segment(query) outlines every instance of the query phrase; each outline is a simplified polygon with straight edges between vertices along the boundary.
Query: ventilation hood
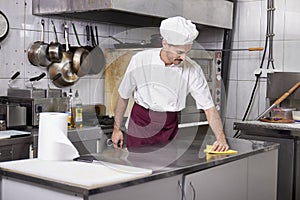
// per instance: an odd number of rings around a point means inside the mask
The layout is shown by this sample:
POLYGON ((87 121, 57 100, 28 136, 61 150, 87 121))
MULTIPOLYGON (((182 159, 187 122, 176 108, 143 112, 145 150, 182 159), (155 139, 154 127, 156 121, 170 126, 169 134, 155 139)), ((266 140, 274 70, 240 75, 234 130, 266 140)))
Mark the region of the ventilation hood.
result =
POLYGON ((33 14, 40 16, 50 16, 65 17, 83 20, 89 20, 102 22, 137 26, 159 26, 161 20, 173 16, 179 15, 191 20, 199 26, 206 26, 229 29, 232 29, 233 13, 233 3, 225 0, 49 0, 33 0, 33 14))

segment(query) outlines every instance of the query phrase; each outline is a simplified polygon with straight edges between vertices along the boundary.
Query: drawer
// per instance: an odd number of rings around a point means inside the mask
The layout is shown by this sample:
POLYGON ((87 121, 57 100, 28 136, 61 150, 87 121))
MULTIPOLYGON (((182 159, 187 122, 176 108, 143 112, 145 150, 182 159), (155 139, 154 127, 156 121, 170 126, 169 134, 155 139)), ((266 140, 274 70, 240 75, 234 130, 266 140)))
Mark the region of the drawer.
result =
POLYGON ((12 151, 13 153, 12 149, 12 146, 10 145, 6 146, 1 146, 0 149, 0 161, 7 161, 12 160, 12 151))

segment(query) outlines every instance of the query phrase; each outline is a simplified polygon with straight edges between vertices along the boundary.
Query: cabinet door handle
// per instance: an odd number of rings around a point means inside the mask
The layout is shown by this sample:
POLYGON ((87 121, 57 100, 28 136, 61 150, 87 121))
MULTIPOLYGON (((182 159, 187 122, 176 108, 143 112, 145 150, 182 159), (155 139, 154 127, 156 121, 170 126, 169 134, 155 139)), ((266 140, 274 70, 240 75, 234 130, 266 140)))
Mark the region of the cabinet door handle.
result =
POLYGON ((192 182, 190 182, 190 185, 192 189, 193 193, 193 200, 197 199, 196 198, 196 194, 194 186, 193 187, 192 182))
POLYGON ((185 200, 186 200, 186 197, 185 192, 179 180, 178 181, 178 185, 182 193, 182 199, 185 200))

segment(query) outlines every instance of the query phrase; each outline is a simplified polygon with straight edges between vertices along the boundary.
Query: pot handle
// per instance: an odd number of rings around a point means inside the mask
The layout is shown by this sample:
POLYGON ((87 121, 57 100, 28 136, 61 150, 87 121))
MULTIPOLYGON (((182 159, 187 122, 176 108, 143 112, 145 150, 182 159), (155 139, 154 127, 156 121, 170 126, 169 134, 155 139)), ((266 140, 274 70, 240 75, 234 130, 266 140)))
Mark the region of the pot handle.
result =
POLYGON ((29 81, 29 82, 38 81, 47 75, 43 72, 43 73, 38 76, 30 78, 29 81))
POLYGON ((57 74, 53 77, 52 82, 53 82, 62 76, 62 75, 63 74, 59 73, 57 74))
POLYGON ((45 24, 44 19, 41 19, 41 25, 42 29, 41 36, 41 42, 44 42, 44 22, 45 24))
POLYGON ((47 74, 43 72, 43 73, 38 76, 36 80, 37 81, 38 81, 45 77, 46 75, 47 74))
POLYGON ((53 28, 55 35, 55 42, 58 43, 58 38, 56 28, 54 24, 53 20, 51 20, 52 26, 53 24, 53 28))
POLYGON ((63 75, 61 73, 57 73, 59 74, 56 74, 48 84, 48 89, 52 89, 50 87, 51 82, 53 85, 54 80, 55 81, 63 75))
POLYGON ((64 26, 64 34, 66 45, 66 52, 70 51, 69 50, 69 46, 68 31, 69 31, 67 23, 65 23, 64 26))
POLYGON ((18 71, 14 74, 13 75, 8 82, 9 89, 10 87, 11 89, 10 83, 11 85, 11 82, 15 80, 20 74, 20 72, 18 71))
POLYGON ((29 79, 29 83, 30 82, 36 81, 39 76, 35 76, 37 77, 33 77, 29 79))
POLYGON ((13 80, 17 78, 20 74, 20 72, 18 70, 11 78, 10 80, 13 80))

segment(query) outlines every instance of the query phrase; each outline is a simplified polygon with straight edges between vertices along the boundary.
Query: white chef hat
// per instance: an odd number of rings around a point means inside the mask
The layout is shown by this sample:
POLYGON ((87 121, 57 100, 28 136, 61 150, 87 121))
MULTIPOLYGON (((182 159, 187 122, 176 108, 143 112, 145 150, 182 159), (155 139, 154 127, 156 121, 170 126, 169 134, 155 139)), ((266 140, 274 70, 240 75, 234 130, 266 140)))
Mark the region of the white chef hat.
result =
POLYGON ((180 16, 175 16, 177 17, 173 17, 163 20, 161 23, 160 28, 160 32, 162 36, 167 42, 169 44, 177 45, 181 45, 192 44, 195 39, 198 35, 198 32, 196 28, 195 24, 192 23, 191 20, 187 20, 184 18, 180 16))

